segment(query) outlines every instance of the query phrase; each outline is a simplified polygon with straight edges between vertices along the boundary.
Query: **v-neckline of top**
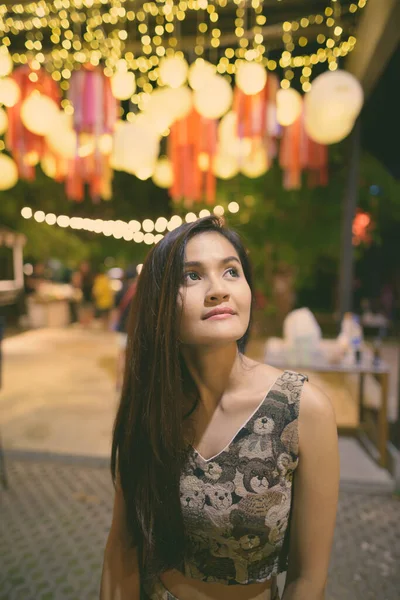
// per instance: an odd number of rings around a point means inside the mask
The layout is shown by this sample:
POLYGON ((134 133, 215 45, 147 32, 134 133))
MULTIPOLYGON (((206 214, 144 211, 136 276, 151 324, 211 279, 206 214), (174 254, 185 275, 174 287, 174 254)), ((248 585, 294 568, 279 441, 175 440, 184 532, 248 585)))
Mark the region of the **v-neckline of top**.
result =
POLYGON ((230 447, 236 438, 242 431, 262 407, 268 398, 270 393, 282 377, 286 371, 285 371, 277 377, 273 382, 259 404, 253 412, 247 419, 240 427, 231 439, 222 450, 217 453, 211 457, 207 459, 203 457, 199 451, 192 445, 189 445, 193 451, 204 463, 208 463, 217 458, 223 453, 227 451, 230 447))

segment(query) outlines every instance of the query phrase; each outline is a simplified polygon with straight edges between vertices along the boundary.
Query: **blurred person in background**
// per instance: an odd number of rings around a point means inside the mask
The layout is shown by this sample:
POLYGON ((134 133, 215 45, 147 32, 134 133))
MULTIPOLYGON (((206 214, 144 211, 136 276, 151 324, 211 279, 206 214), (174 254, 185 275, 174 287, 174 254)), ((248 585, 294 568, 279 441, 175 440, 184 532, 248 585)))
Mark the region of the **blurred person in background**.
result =
POLYGON ((114 294, 110 280, 105 271, 106 270, 105 266, 101 266, 97 271, 94 277, 93 287, 92 291, 94 302, 96 318, 100 320, 104 329, 108 331, 110 323, 110 314, 114 304, 114 294))
POLYGON ((112 317, 112 328, 118 332, 119 352, 117 360, 117 367, 116 386, 117 392, 121 390, 126 358, 126 352, 128 333, 128 323, 130 310, 132 301, 135 295, 137 283, 137 265, 131 265, 125 270, 123 278, 123 283, 120 291, 115 296, 114 305, 114 309, 112 317))
POLYGON ((280 600, 276 575, 288 571, 282 600, 324 600, 334 530, 339 489, 339 464, 337 430, 334 411, 328 398, 303 375, 253 361, 244 354, 250 331, 253 301, 251 267, 247 252, 238 234, 224 227, 218 217, 212 216, 182 225, 166 235, 149 253, 141 270, 129 320, 126 369, 119 407, 114 425, 111 462, 115 493, 112 523, 105 550, 100 600, 280 600))
POLYGON ((74 275, 75 285, 79 286, 81 293, 81 300, 79 308, 79 321, 82 326, 87 327, 91 324, 94 315, 93 298, 93 285, 94 279, 90 263, 87 261, 83 261, 74 275))
POLYGON ((26 275, 24 279, 24 291, 26 296, 29 296, 37 292, 40 286, 46 279, 46 268, 44 262, 37 262, 33 264, 32 271, 31 275, 26 275))

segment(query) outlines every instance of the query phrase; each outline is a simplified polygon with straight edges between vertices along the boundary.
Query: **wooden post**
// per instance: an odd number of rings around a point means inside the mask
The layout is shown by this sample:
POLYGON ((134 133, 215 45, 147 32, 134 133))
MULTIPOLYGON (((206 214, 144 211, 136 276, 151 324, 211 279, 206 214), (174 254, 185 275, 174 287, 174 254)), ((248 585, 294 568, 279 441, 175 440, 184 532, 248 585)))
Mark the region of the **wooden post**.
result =
POLYGON ((352 310, 353 300, 353 261, 352 227, 358 201, 359 170, 360 158, 360 121, 358 118, 349 141, 348 171, 343 203, 341 247, 339 287, 339 302, 340 322, 344 313, 352 310))

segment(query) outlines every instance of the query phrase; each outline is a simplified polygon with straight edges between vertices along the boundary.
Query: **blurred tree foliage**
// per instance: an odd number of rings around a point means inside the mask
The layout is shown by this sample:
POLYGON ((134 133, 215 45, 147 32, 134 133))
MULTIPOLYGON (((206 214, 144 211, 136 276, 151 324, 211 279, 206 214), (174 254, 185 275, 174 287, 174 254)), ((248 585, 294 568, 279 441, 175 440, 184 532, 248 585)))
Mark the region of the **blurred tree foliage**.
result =
MULTIPOLYGON (((301 190, 288 192, 282 188, 282 173, 276 164, 261 178, 252 180, 239 176, 227 182, 218 181, 217 202, 226 209, 230 201, 238 201, 241 210, 236 215, 226 212, 227 222, 242 234, 249 248, 254 266, 256 286, 265 296, 270 296, 272 277, 280 270, 290 269, 297 289, 316 287, 321 267, 329 273, 334 285, 339 258, 342 205, 346 173, 345 142, 330 149, 329 187, 308 189, 305 178, 301 190)), ((114 257, 116 264, 124 265, 143 260, 150 247, 82 231, 74 231, 23 219, 20 214, 22 207, 28 206, 35 210, 77 216, 106 219, 139 220, 187 213, 183 204, 175 205, 169 200, 167 192, 158 188, 150 181, 143 182, 127 174, 117 172, 113 179, 113 201, 94 204, 87 196, 82 203, 71 202, 65 197, 64 186, 47 178, 38 167, 36 180, 32 182, 20 182, 12 190, 0 193, 0 223, 26 234, 28 239, 25 255, 31 259, 57 258, 71 267, 84 258, 89 258, 95 262, 102 261, 108 256, 114 257)), ((376 159, 364 152, 361 163, 359 206, 370 213, 376 226, 372 233, 375 244, 390 248, 385 255, 391 265, 399 255, 398 238, 394 232, 400 221, 400 185, 376 159), (378 195, 371 195, 371 186, 378 186, 378 195)), ((367 248, 357 247, 357 259, 362 260, 367 248)), ((197 212, 207 205, 199 204, 192 209, 197 212)))

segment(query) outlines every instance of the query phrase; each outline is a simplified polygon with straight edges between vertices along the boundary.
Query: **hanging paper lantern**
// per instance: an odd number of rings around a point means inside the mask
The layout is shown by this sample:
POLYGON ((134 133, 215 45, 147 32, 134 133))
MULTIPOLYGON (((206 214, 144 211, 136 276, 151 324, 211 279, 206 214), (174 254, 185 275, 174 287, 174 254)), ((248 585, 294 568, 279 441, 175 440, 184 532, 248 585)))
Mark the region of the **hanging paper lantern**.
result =
POLYGON ((110 165, 110 156, 102 153, 100 148, 102 136, 113 133, 117 117, 117 102, 112 93, 110 79, 105 76, 102 68, 86 65, 81 69, 73 73, 70 81, 69 98, 74 108, 73 119, 73 128, 78 137, 75 156, 67 175, 67 195, 72 199, 82 202, 84 195, 84 184, 88 184, 92 200, 96 202, 101 199, 111 199, 111 192, 112 171, 110 165), (93 143, 94 152, 90 152, 93 143))
POLYGON ((11 79, 20 92, 17 103, 8 109, 9 126, 7 132, 7 146, 10 150, 17 165, 20 177, 29 180, 34 180, 36 172, 35 166, 48 151, 45 138, 43 134, 47 128, 55 123, 60 102, 60 94, 58 85, 43 68, 32 70, 29 65, 23 65, 14 70, 11 79), (30 125, 31 130, 24 125, 30 125))
POLYGON ((62 111, 59 111, 56 118, 53 128, 49 132, 46 137, 46 141, 49 148, 56 154, 66 159, 73 159, 75 155, 77 143, 77 136, 72 127, 72 116, 68 115, 62 111))
POLYGON ((216 183, 212 166, 217 147, 217 121, 202 117, 194 108, 186 118, 177 121, 172 125, 168 150, 173 169, 173 182, 170 193, 174 201, 184 199, 185 207, 190 207, 195 202, 200 202, 204 197, 208 204, 213 204, 215 199, 216 183))
POLYGON ((236 116, 236 136, 240 141, 240 151, 241 163, 249 177, 256 177, 265 172, 268 166, 277 153, 277 139, 279 132, 279 127, 276 120, 276 96, 279 85, 277 77, 273 74, 268 76, 265 87, 258 93, 253 95, 247 95, 237 85, 235 88, 233 110, 236 116), (253 170, 250 163, 257 148, 264 148, 255 155, 256 163, 253 170))
POLYGON ((332 72, 326 72, 316 78, 309 93, 305 97, 305 127, 310 138, 319 143, 326 144, 332 144, 341 141, 350 133, 363 105, 363 90, 357 79, 352 75, 342 70, 332 72))
POLYGON ((178 88, 172 89, 166 89, 166 98, 171 114, 173 117, 173 121, 179 119, 186 117, 192 109, 193 105, 193 95, 190 89, 186 85, 178 88))
POLYGON ((18 171, 16 163, 8 156, 4 154, 0 153, 0 191, 4 191, 9 189, 15 186, 18 180, 18 171))
POLYGON ((277 119, 279 124, 283 126, 288 126, 295 122, 301 113, 302 109, 302 97, 296 90, 292 88, 280 89, 277 92, 277 119))
POLYGON ((171 162, 169 158, 165 157, 160 157, 157 162, 155 166, 154 172, 152 177, 153 181, 158 187, 167 189, 171 187, 173 183, 173 170, 171 162))
POLYGON ((160 88, 151 93, 148 99, 141 115, 147 119, 153 129, 159 134, 163 134, 172 124, 175 120, 183 118, 192 110, 193 100, 192 93, 186 85, 175 89, 169 88, 160 88))
POLYGON ((174 116, 172 111, 169 92, 172 91, 168 88, 159 88, 152 92, 148 99, 142 114, 147 118, 152 128, 160 135, 164 133, 170 126, 174 120, 174 116))
POLYGON ((161 80, 164 85, 168 85, 172 88, 177 88, 181 86, 186 82, 188 71, 188 63, 184 58, 177 56, 163 58, 162 61, 161 59, 159 70, 161 80))
POLYGON ((153 175, 154 171, 154 164, 142 164, 136 168, 135 173, 134 173, 139 180, 145 181, 147 180, 153 175))
POLYGON ((241 164, 241 171, 246 177, 253 178, 257 178, 261 176, 267 172, 269 168, 269 163, 267 154, 266 150, 262 145, 253 151, 241 164))
POLYGON ((219 178, 225 180, 231 179, 237 175, 239 171, 239 165, 238 160, 231 155, 227 154, 222 154, 220 153, 215 156, 213 166, 214 174, 219 178))
POLYGON ((284 172, 284 188, 288 190, 300 189, 302 182, 302 174, 304 170, 308 175, 308 183, 309 187, 324 186, 328 184, 328 156, 327 147, 312 140, 307 133, 304 124, 304 108, 302 113, 298 119, 291 125, 284 128, 280 149, 280 165, 284 172))
POLYGON ((111 86, 113 95, 116 99, 121 100, 126 100, 130 98, 135 93, 136 87, 136 79, 134 73, 127 71, 118 71, 111 77, 111 86))
POLYGON ((52 99, 45 95, 40 94, 38 91, 33 91, 23 102, 21 106, 21 118, 22 122, 28 130, 37 135, 42 136, 47 134, 52 129, 57 118, 58 110, 58 106, 52 99))
POLYGON ((107 156, 111 155, 113 148, 113 136, 110 134, 104 134, 100 137, 99 142, 99 149, 101 153, 107 156))
POLYGON ((253 62, 241 62, 237 71, 235 81, 237 86, 247 95, 254 95, 259 93, 265 86, 267 79, 267 73, 262 64, 253 62))
POLYGON ((158 134, 142 119, 137 119, 133 122, 119 121, 115 129, 113 154, 112 152, 111 164, 114 169, 125 171, 134 175, 145 167, 155 164, 159 153, 160 139, 158 134))
POLYGON ((252 147, 252 143, 250 138, 240 138, 237 133, 238 130, 237 115, 234 111, 229 111, 221 120, 218 126, 218 147, 219 153, 225 156, 237 159, 242 159, 246 157, 250 154, 252 147))
POLYGON ((311 90, 306 94, 305 99, 306 114, 311 114, 315 110, 333 117, 342 118, 349 122, 354 121, 358 116, 363 105, 364 96, 362 87, 358 80, 348 72, 341 70, 335 71, 328 71, 320 75, 313 81, 311 90))
POLYGON ((350 134, 354 126, 354 121, 337 117, 333 115, 330 117, 327 115, 319 113, 306 113, 304 123, 306 132, 312 140, 320 144, 329 145, 340 142, 350 134))
POLYGON ((17 83, 11 78, 7 77, 0 80, 0 103, 9 108, 10 108, 16 105, 21 95, 20 89, 17 83))
POLYGON ((226 79, 219 75, 214 75, 208 79, 206 86, 202 87, 194 92, 194 105, 199 114, 208 119, 217 119, 223 116, 231 107, 233 96, 232 88, 226 79))
POLYGON ((206 85, 209 78, 216 74, 216 67, 210 63, 199 57, 189 68, 188 80, 190 85, 193 90, 197 90, 206 85))
POLYGON ((7 47, 3 45, 4 46, 0 46, 0 77, 6 77, 12 72, 13 66, 13 62, 7 47))
POLYGON ((0 107, 0 135, 3 135, 6 130, 7 130, 8 124, 8 119, 6 111, 0 107))

